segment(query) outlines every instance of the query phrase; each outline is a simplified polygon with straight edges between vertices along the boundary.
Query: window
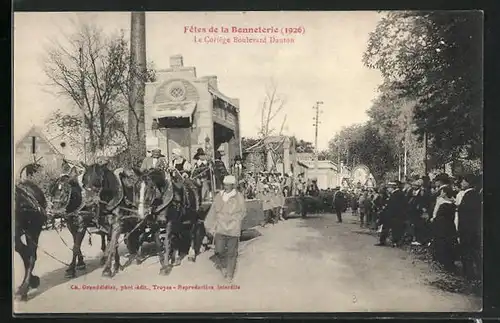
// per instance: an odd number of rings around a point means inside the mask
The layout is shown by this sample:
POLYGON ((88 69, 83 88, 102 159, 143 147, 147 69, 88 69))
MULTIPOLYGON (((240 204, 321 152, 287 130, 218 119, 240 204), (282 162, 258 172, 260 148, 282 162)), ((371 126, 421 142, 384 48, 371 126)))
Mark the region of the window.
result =
POLYGON ((182 99, 184 95, 184 89, 180 87, 172 87, 174 88, 170 89, 170 95, 175 99, 182 99))

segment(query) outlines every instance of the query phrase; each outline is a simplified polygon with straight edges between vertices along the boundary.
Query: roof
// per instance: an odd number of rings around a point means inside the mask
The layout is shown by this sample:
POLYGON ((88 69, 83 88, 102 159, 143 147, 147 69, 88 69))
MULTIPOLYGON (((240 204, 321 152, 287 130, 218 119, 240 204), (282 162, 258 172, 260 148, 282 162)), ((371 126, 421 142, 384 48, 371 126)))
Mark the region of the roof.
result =
POLYGON ((196 102, 169 102, 167 103, 154 104, 153 107, 152 113, 153 118, 188 118, 192 116, 196 107, 196 102))
POLYGON ((300 161, 297 161, 297 164, 300 166, 304 167, 309 168, 306 164, 300 161))
POLYGON ((209 85, 208 88, 209 93, 210 93, 231 104, 234 108, 238 109, 233 101, 235 100, 228 97, 222 93, 217 89, 209 85))
POLYGON ((297 158, 303 161, 314 160, 315 156, 314 157, 314 153, 297 153, 297 158))
MULTIPOLYGON (((330 161, 323 160, 319 160, 321 161, 318 161, 318 168, 321 169, 330 169, 337 170, 337 165, 330 161)), ((315 161, 307 160, 299 160, 298 163, 303 166, 309 169, 314 169, 315 167, 315 161)))
POLYGON ((250 147, 246 149, 246 152, 255 152, 263 149, 264 147, 264 143, 269 144, 278 144, 278 146, 273 148, 276 150, 279 147, 281 151, 281 148, 287 139, 291 144, 291 140, 290 137, 286 136, 270 136, 260 140, 257 143, 250 147))
POLYGON ((63 156, 59 149, 56 148, 48 138, 47 138, 42 129, 34 125, 26 132, 26 133, 17 140, 16 145, 16 146, 27 137, 30 136, 35 136, 40 138, 48 144, 53 151, 55 153, 61 156, 63 156))

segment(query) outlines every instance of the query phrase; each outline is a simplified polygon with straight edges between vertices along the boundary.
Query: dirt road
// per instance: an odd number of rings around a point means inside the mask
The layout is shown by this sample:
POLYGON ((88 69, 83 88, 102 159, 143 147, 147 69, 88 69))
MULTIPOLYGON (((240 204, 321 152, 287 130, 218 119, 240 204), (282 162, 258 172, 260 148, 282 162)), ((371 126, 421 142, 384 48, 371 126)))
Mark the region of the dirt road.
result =
MULTIPOLYGON (((449 293, 431 286, 429 282, 437 278, 428 265, 412 258, 405 251, 394 248, 374 247, 375 239, 364 229, 360 229, 354 216, 346 215, 344 223, 336 224, 334 215, 327 214, 309 217, 305 219, 293 218, 275 225, 258 229, 260 236, 241 243, 237 275, 233 286, 227 286, 208 259, 212 252, 208 251, 201 256, 195 264, 186 260, 168 276, 158 276, 159 266, 157 257, 150 258, 140 266, 132 265, 112 279, 102 277, 96 258, 99 254, 100 240, 94 237, 92 246, 85 245, 84 250, 88 265, 87 270, 71 281, 64 278, 64 266, 40 252, 35 273, 41 277, 41 285, 28 302, 14 304, 15 312, 73 313, 78 312, 186 312, 290 311, 295 312, 323 311, 330 312, 413 311, 473 311, 481 309, 481 300, 475 297, 449 293), (84 286, 95 286, 100 284, 107 285, 112 290, 86 290, 84 286), (142 284, 143 290, 134 289, 142 284), (127 285, 132 289, 122 290, 127 285)), ((59 259, 68 261, 70 252, 53 232, 44 232, 40 245, 59 259)), ((14 260, 15 286, 19 284, 22 274, 20 257, 16 254, 14 260)), ((65 233, 64 240, 69 241, 69 235, 65 233)))

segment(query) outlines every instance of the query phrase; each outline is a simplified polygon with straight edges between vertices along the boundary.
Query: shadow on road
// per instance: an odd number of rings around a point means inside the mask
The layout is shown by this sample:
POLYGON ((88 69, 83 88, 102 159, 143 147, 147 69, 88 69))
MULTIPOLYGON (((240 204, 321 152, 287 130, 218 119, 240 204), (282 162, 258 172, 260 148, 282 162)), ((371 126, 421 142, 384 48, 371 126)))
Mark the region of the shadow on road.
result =
POLYGON ((375 237, 377 236, 377 232, 374 230, 364 230, 360 229, 358 230, 353 230, 352 232, 356 234, 363 235, 367 235, 375 237))
POLYGON ((300 216, 302 215, 298 215, 288 216, 287 220, 288 219, 302 219, 306 220, 309 219, 313 219, 324 218, 325 216, 325 214, 317 213, 319 214, 308 214, 304 217, 300 216))
POLYGON ((240 242, 248 241, 256 238, 263 235, 256 229, 248 229, 243 231, 240 237, 240 242))
MULTIPOLYGON (((30 291, 28 295, 28 301, 39 296, 53 288, 66 283, 72 280, 85 275, 89 274, 103 266, 100 265, 101 255, 97 256, 99 257, 87 258, 85 260, 86 268, 83 270, 76 270, 76 278, 69 278, 65 277, 67 267, 62 267, 46 273, 40 276, 40 286, 35 290, 30 291)), ((122 243, 119 247, 118 251, 121 257, 127 253, 126 247, 122 243)))
POLYGON ((427 283, 431 286, 452 293, 456 293, 481 297, 482 293, 482 286, 480 281, 472 282, 466 282, 462 279, 460 279, 454 276, 449 275, 445 275, 445 277, 436 279, 431 281, 430 279, 427 283))
MULTIPOLYGON (((40 280, 40 284, 39 288, 29 293, 28 300, 30 300, 41 295, 42 294, 53 288, 66 283, 75 278, 69 278, 65 277, 65 272, 68 267, 63 267, 52 271, 45 274, 41 275, 40 280)), ((79 277, 90 273, 96 270, 100 267, 100 256, 86 261, 86 270, 77 270, 77 277, 79 277)))

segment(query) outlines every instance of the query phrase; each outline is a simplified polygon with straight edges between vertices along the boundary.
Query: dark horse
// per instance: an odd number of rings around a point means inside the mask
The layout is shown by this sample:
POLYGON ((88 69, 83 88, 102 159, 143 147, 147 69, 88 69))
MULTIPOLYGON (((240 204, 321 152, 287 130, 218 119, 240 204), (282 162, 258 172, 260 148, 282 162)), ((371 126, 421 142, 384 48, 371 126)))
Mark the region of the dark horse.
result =
POLYGON ((104 206, 99 209, 107 216, 111 237, 106 252, 106 260, 103 271, 103 276, 113 276, 121 267, 118 251, 119 237, 122 233, 128 233, 125 239, 132 260, 135 256, 140 260, 140 246, 144 237, 145 228, 149 225, 158 247, 162 274, 168 274, 175 262, 174 250, 178 244, 175 243, 182 230, 183 222, 194 223, 197 218, 197 212, 198 200, 195 189, 185 182, 167 181, 164 172, 160 170, 152 170, 146 173, 134 170, 139 180, 129 180, 133 177, 126 170, 119 174, 115 174, 102 165, 94 164, 89 166, 85 165, 85 172, 82 180, 85 193, 88 199, 104 206), (160 228, 164 225, 166 234, 163 245, 160 238, 160 228), (127 216, 132 205, 134 215, 127 216), (131 223, 135 224, 134 228, 129 227, 131 223), (112 266, 115 271, 110 271, 112 266), (171 199, 167 197, 171 194, 171 199))
POLYGON ((37 185, 30 181, 25 181, 16 185, 15 190, 15 249, 19 254, 23 261, 25 269, 25 273, 23 281, 15 294, 22 300, 26 301, 28 292, 30 288, 37 288, 40 283, 39 277, 33 274, 33 271, 37 257, 37 253, 38 241, 44 224, 47 220, 47 215, 46 210, 47 206, 47 202, 42 191, 37 185), (22 242, 21 237, 25 235, 26 245, 22 242))
POLYGON ((137 257, 140 263, 142 258, 141 245, 150 236, 156 245, 161 266, 160 274, 167 274, 172 270, 173 266, 180 265, 183 258, 192 250, 189 260, 194 261, 200 252, 202 238, 198 214, 199 200, 196 189, 190 181, 173 175, 168 180, 164 170, 154 169, 144 172, 134 169, 135 174, 139 176, 139 181, 135 183, 134 195, 134 203, 144 224, 135 234, 139 234, 136 248, 129 247, 129 251, 138 250, 137 257), (162 244, 160 235, 162 227, 165 231, 165 237, 162 244), (150 227, 150 233, 144 232, 146 227, 150 227))
POLYGON ((136 215, 131 219, 122 219, 121 232, 128 231, 125 240, 130 255, 128 260, 124 266, 126 267, 135 260, 138 265, 145 259, 143 253, 142 246, 144 242, 155 242, 160 255, 162 245, 160 236, 161 230, 160 231, 161 224, 165 222, 164 209, 171 203, 173 196, 172 186, 166 181, 164 172, 157 170, 151 170, 147 172, 142 172, 134 167, 131 173, 128 169, 120 172, 119 176, 124 188, 124 204, 127 208, 123 214, 136 215), (129 225, 133 223, 133 228, 129 225))
MULTIPOLYGON (((103 221, 98 221, 96 212, 99 210, 95 204, 86 205, 83 196, 83 189, 77 178, 78 174, 74 167, 68 174, 63 174, 53 182, 49 189, 50 199, 52 203, 50 212, 54 218, 61 218, 65 220, 73 239, 73 251, 72 260, 66 271, 66 277, 73 278, 76 274, 76 270, 82 270, 86 267, 81 250, 81 245, 85 235, 87 228, 93 226, 98 227, 103 225, 103 221)), ((100 231, 101 241, 101 249, 103 253, 105 252, 106 244, 106 237, 109 237, 106 232, 100 231)), ((104 254, 101 259, 101 264, 104 264, 104 254)))
POLYGON ((129 260, 129 264, 134 257, 139 264, 143 259, 141 245, 146 241, 155 241, 161 266, 160 274, 168 274, 174 266, 180 265, 182 259, 191 251, 190 261, 195 261, 197 256, 200 252, 202 236, 199 229, 201 227, 198 218, 199 199, 196 189, 188 179, 183 179, 173 175, 168 178, 163 170, 153 169, 143 172, 133 169, 139 179, 134 185, 132 194, 125 194, 132 197, 134 206, 142 222, 128 235, 127 246, 132 256, 129 260), (161 241, 161 230, 165 229, 165 239, 161 241), (147 227, 150 231, 146 232, 147 227))
POLYGON ((189 254, 188 260, 195 262, 200 253, 203 237, 205 236, 203 223, 200 220, 200 212, 201 198, 199 190, 190 178, 183 178, 177 174, 172 174, 171 178, 173 193, 173 198, 172 202, 167 209, 166 218, 167 218, 166 227, 165 252, 168 258, 166 272, 173 266, 180 266, 182 259, 189 254))
MULTIPOLYGON (((105 227, 108 235, 109 243, 105 252, 105 259, 103 272, 103 276, 112 276, 110 255, 114 255, 115 263, 114 270, 118 271, 120 267, 119 254, 116 252, 109 252, 117 249, 118 245, 118 238, 120 234, 120 217, 121 217, 119 205, 123 202, 123 188, 119 178, 110 170, 106 166, 98 164, 87 165, 82 163, 85 170, 82 176, 81 183, 83 195, 83 199, 86 206, 97 211, 92 212, 99 227, 105 227)), ((84 225, 78 227, 76 232, 75 245, 79 247, 85 233, 84 225)), ((74 260, 80 252, 74 248, 73 253, 74 260)))

